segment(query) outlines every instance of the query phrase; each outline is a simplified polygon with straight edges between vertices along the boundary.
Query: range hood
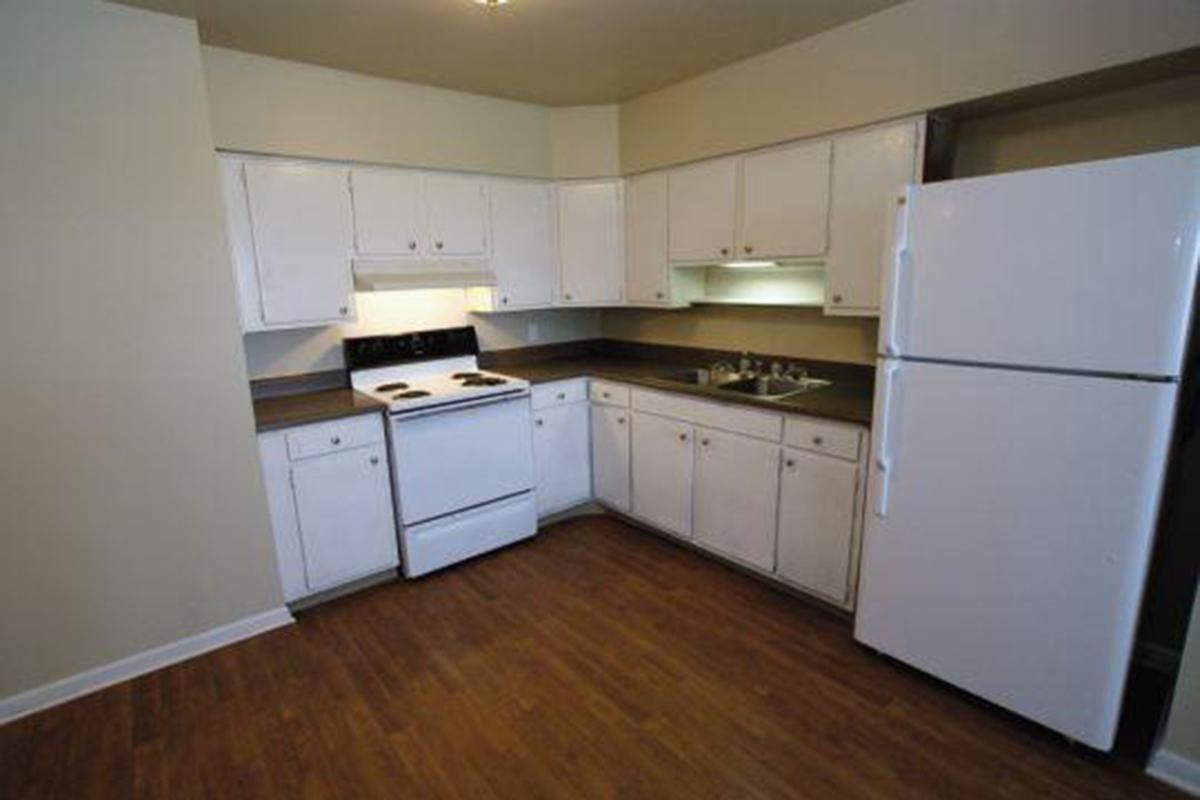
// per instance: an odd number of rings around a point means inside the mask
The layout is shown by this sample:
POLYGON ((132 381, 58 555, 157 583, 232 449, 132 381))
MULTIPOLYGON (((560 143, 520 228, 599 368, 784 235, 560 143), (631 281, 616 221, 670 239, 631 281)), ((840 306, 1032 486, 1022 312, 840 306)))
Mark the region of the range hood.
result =
POLYGON ((363 259, 359 258, 352 261, 355 289, 359 291, 381 291, 411 289, 456 288, 495 286, 498 282, 486 259, 445 259, 379 258, 363 259))

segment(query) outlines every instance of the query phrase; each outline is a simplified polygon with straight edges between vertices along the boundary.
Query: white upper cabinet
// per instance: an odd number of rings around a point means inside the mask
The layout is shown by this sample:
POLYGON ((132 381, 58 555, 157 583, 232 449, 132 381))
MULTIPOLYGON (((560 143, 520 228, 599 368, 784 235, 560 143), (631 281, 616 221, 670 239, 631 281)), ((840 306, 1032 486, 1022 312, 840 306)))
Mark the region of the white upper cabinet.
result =
POLYGON ((510 180, 495 180, 490 183, 490 198, 492 241, 491 263, 498 280, 494 303, 495 310, 550 306, 557 295, 558 273, 554 241, 554 191, 551 185, 543 182, 510 180))
POLYGON ((741 221, 737 255, 743 258, 775 258, 824 255, 827 249, 832 145, 828 140, 747 154, 742 161, 741 221))
POLYGON ((243 167, 259 295, 262 327, 294 327, 335 323, 353 318, 354 308, 351 266, 352 228, 347 169, 323 165, 290 163, 246 162, 243 167))
POLYGON ((774 568, 780 449, 777 444, 739 435, 698 427, 696 449, 693 532, 695 540, 736 559, 767 571, 774 568))
POLYGON ((415 256, 424 254, 425 230, 423 195, 423 178, 420 172, 392 169, 353 168, 350 174, 353 206, 355 249, 357 254, 365 256, 415 256))
POLYGON ((622 301, 624 289, 623 181, 614 179, 564 183, 558 187, 558 226, 562 292, 561 299, 564 304, 615 304, 622 301))
POLYGON ((427 174, 425 187, 428 216, 429 254, 436 256, 481 258, 487 255, 487 185, 481 177, 449 174, 427 174))
POLYGON ((898 191, 905 185, 918 181, 923 125, 920 121, 909 121, 837 137, 834 146, 829 258, 827 264, 826 313, 874 316, 879 313, 883 261, 889 248, 888 229, 898 191))
POLYGON ((664 305, 669 302, 668 227, 668 180, 665 172, 655 172, 630 178, 626 184, 626 226, 627 248, 626 280, 627 298, 631 304, 664 305))
POLYGON ((669 257, 672 261, 710 262, 726 260, 733 255, 736 239, 736 223, 738 158, 722 158, 674 170, 669 173, 669 257))

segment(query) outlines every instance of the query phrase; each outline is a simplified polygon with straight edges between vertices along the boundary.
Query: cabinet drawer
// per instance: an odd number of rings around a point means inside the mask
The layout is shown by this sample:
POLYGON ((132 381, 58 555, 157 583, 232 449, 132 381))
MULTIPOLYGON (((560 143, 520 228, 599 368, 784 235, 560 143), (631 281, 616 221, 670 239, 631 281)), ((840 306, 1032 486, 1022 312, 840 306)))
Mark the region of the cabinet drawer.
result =
POLYGON ((788 417, 785 423, 784 441, 787 445, 854 461, 859 459, 862 436, 862 429, 854 426, 816 420, 810 418, 788 417))
POLYGON ((583 379, 571 379, 532 386, 532 406, 534 410, 541 410, 561 405, 583 401, 587 399, 587 381, 583 379))
POLYGON ((700 400, 649 390, 636 389, 632 393, 632 409, 689 422, 704 426, 779 443, 782 433, 782 416, 778 414, 700 400))
POLYGON ((291 460, 297 460, 385 441, 381 414, 370 414, 306 426, 285 433, 288 455, 291 460))
POLYGON ((601 380, 592 380, 590 384, 590 397, 593 402, 624 407, 629 407, 631 390, 628 386, 601 380))

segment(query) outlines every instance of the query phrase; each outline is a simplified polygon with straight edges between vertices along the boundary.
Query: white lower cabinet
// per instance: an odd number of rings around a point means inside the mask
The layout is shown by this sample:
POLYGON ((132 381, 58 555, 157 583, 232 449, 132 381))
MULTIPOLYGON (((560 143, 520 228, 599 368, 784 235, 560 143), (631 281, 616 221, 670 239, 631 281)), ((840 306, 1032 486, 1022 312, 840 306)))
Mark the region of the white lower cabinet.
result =
POLYGON ((631 505, 631 465, 629 412, 627 408, 594 403, 591 407, 591 431, 593 495, 596 500, 619 511, 629 512, 631 505))
POLYGON ((772 570, 775 562, 776 518, 779 481, 780 448, 778 444, 720 431, 698 428, 696 432, 693 527, 694 541, 766 571, 772 570))
POLYGON ((632 514, 670 533, 689 539, 692 533, 692 502, 693 426, 687 423, 643 413, 633 413, 631 443, 632 514))
POLYGON ((259 443, 285 600, 291 601, 398 566, 397 540, 386 442, 381 415, 370 415, 259 434, 259 443))
POLYGON ((861 509, 859 486, 860 465, 856 462, 791 448, 784 448, 780 488, 777 573, 786 580, 844 606, 853 605, 854 562, 861 509))
POLYGON ((585 399, 575 402, 564 402, 533 411, 533 431, 537 486, 536 491, 538 516, 545 516, 586 502, 591 494, 591 460, 589 456, 589 406, 585 399))

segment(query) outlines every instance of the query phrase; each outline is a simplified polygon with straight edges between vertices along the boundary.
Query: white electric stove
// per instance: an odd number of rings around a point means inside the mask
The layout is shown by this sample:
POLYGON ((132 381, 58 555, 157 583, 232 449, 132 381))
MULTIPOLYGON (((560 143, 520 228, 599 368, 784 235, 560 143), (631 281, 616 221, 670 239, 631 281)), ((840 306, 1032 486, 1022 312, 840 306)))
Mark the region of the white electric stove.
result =
POLYGON ((472 327, 403 334, 345 339, 344 352, 352 388, 387 403, 389 410, 389 438, 398 527, 405 574, 413 578, 535 534, 537 525, 529 382, 479 369, 477 340, 472 327))

